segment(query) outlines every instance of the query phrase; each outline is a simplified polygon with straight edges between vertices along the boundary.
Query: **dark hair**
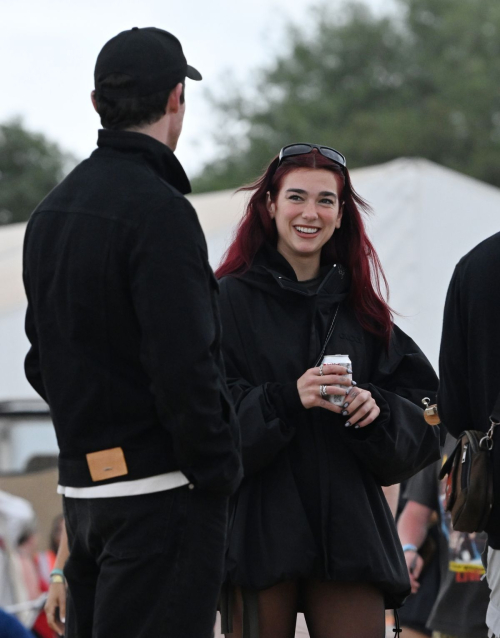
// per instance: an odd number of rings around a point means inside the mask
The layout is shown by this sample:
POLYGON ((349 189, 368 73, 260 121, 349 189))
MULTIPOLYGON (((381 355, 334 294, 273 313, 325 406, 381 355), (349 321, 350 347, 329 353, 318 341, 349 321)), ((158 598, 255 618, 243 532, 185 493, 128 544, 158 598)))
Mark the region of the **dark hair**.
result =
MULTIPOLYGON (((119 97, 111 98, 103 95, 96 89, 94 95, 97 111, 100 117, 103 128, 117 130, 121 130, 135 126, 141 126, 155 123, 165 114, 167 103, 171 92, 180 81, 183 85, 180 103, 184 103, 184 96, 185 78, 180 78, 171 88, 146 96, 119 97)), ((125 89, 131 80, 129 75, 118 73, 108 75, 101 83, 102 87, 125 89)))
POLYGON ((321 264, 341 263, 349 270, 352 280, 349 301, 362 327, 379 337, 388 345, 393 321, 392 312, 385 299, 381 287, 382 282, 388 295, 388 284, 378 256, 366 233, 362 215, 370 212, 369 206, 353 189, 348 171, 314 150, 310 153, 285 158, 278 168, 278 156, 273 160, 262 176, 253 183, 238 190, 253 192, 245 212, 236 229, 233 240, 216 272, 218 278, 229 275, 241 275, 249 269, 256 253, 266 240, 276 246, 277 240, 276 226, 266 207, 266 196, 269 191, 272 200, 276 199, 285 175, 298 168, 326 169, 339 176, 342 186, 339 196, 344 207, 341 227, 335 231, 331 238, 322 248, 321 264))

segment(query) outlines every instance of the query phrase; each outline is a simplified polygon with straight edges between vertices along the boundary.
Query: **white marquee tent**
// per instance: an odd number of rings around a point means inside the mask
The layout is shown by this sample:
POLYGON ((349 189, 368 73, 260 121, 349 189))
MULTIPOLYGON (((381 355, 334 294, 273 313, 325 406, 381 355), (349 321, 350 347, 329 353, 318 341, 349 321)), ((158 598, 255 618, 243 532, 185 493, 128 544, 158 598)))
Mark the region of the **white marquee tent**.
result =
MULTIPOLYGON (((351 171, 355 189, 371 204, 374 211, 368 222, 369 232, 379 253, 390 284, 392 307, 400 313, 397 323, 416 340, 433 363, 437 365, 443 306, 447 288, 455 263, 477 243, 500 230, 500 190, 422 159, 399 159, 386 164, 351 171)), ((24 378, 23 361, 28 345, 24 332, 25 299, 21 280, 21 260, 24 223, 0 228, 0 399, 32 397, 34 393, 24 378)), ((213 193, 191 196, 207 238, 212 266, 217 265, 243 209, 246 194, 233 194, 230 190, 213 193)))

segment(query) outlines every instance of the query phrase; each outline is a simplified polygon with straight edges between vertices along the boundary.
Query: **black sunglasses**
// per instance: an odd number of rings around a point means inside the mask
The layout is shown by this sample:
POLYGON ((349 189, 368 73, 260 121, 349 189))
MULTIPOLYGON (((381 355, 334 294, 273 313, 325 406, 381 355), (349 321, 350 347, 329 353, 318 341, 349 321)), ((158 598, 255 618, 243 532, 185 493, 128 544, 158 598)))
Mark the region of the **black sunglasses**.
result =
POLYGON ((281 165, 282 161, 287 157, 307 154, 313 151, 313 149, 317 149, 322 155, 339 165, 342 169, 346 168, 346 157, 338 151, 330 147, 304 143, 299 144, 291 144, 284 147, 280 150, 277 168, 281 165))

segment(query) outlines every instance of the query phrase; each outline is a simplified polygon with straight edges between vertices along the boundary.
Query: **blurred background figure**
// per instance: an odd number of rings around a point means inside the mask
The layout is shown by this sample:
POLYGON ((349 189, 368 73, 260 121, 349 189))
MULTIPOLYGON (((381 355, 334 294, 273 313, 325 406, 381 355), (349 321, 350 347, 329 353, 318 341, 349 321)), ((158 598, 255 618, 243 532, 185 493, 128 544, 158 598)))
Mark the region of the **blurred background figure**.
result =
MULTIPOLYGON (((48 549, 35 553, 33 560, 35 565, 39 588, 41 592, 45 593, 49 592, 49 588, 52 580, 51 573, 55 566, 56 559, 63 534, 65 533, 64 518, 61 512, 53 521, 49 539, 48 549)), ((36 636, 40 638, 54 638, 56 633, 50 623, 45 609, 41 609, 33 625, 32 629, 36 636)))
POLYGON ((444 540, 440 548, 441 538, 439 529, 438 474, 442 462, 438 461, 417 474, 406 482, 401 500, 401 510, 397 521, 398 531, 404 552, 412 589, 412 593, 399 613, 405 638, 425 638, 431 636, 432 632, 426 626, 439 590, 440 580, 440 552, 446 552, 446 544, 444 540))
POLYGON ((408 481, 404 494, 406 500, 398 521, 398 529, 401 541, 406 550, 405 554, 412 586, 412 594, 400 612, 401 623, 404 629, 404 638, 422 638, 429 635, 435 638, 487 638, 486 613, 489 597, 488 586, 483 577, 485 571, 481 561, 481 555, 486 545, 487 537, 485 533, 470 534, 453 530, 449 513, 444 511, 446 480, 438 481, 439 469, 455 446, 455 438, 448 436, 444 447, 443 460, 425 469, 408 481))
MULTIPOLYGON (((35 638, 52 638, 56 635, 48 625, 45 613, 42 609, 49 586, 50 574, 47 569, 52 569, 60 539, 62 530, 61 524, 62 514, 54 520, 50 538, 50 550, 38 552, 39 538, 34 511, 30 503, 26 500, 5 492, 0 492, 0 609, 12 613, 21 625, 30 629, 35 638)), ((9 617, 4 617, 5 631, 13 632, 18 623, 10 621, 9 617)), ((4 634, 0 631, 0 637, 4 638, 4 634)), ((10 636, 7 632, 5 636, 10 636)))
POLYGON ((59 514, 53 521, 49 539, 49 544, 48 549, 37 553, 35 559, 39 576, 43 590, 47 592, 50 582, 50 574, 54 567, 55 562, 61 539, 64 528, 64 518, 62 514, 59 514))
MULTIPOLYGON (((35 522, 34 510, 28 501, 0 490, 0 608, 4 609, 12 605, 25 602, 30 600, 30 588, 33 581, 26 569, 27 562, 22 548, 18 551, 20 542, 25 540, 34 528, 35 522)), ((30 615, 26 613, 20 614, 20 619, 26 621, 30 615)))
POLYGON ((34 634, 25 628, 16 617, 6 612, 0 608, 0 636, 3 638, 35 638, 34 634))

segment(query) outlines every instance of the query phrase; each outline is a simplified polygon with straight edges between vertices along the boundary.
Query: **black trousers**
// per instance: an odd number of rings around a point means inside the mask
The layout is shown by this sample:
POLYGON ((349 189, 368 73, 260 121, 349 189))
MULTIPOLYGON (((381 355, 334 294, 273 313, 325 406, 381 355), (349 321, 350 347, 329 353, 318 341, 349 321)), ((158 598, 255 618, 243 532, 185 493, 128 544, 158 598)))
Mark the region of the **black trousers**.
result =
POLYGON ((97 499, 63 499, 70 551, 70 555, 64 570, 70 593, 65 636, 74 638, 211 638, 215 619, 216 606, 222 580, 227 526, 227 497, 185 487, 147 495, 97 499))

